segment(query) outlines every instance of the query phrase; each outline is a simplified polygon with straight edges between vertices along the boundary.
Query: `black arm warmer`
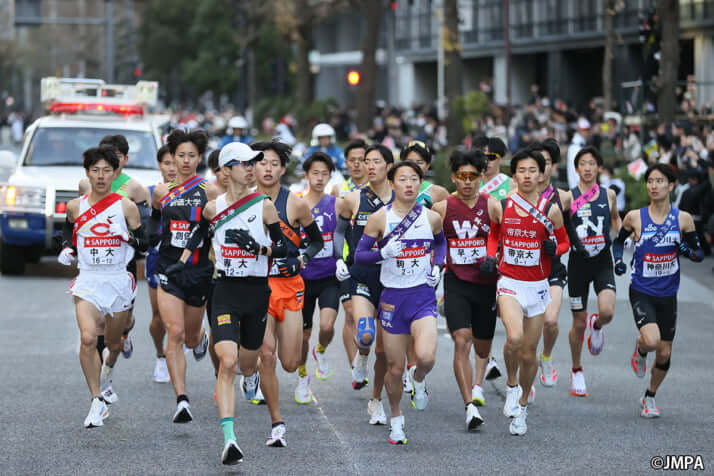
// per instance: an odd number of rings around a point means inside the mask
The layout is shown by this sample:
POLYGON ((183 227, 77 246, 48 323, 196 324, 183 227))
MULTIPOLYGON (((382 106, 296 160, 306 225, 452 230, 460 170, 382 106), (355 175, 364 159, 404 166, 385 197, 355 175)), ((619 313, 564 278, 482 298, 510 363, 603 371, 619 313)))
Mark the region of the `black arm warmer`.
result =
POLYGON ((626 230, 623 225, 620 230, 612 245, 613 255, 615 261, 621 260, 623 256, 624 250, 624 244, 626 239, 631 235, 632 231, 630 230, 626 230))
POLYGON ((148 231, 150 243, 152 247, 157 245, 161 238, 160 227, 161 229, 161 211, 154 208, 152 208, 149 222, 148 231))
POLYGON ((344 245, 347 231, 350 224, 350 220, 338 215, 337 220, 335 231, 333 237, 335 257, 340 260, 343 256, 344 245))
POLYGON ((152 213, 152 208, 148 202, 144 201, 136 204, 139 211, 141 223, 148 229, 152 213))
POLYGON ((143 253, 147 251, 150 245, 145 226, 142 224, 136 229, 131 231, 131 235, 130 237, 129 244, 137 250, 143 253))
POLYGON ((268 225, 269 235, 273 244, 271 247, 271 258, 283 258, 287 256, 287 242, 278 222, 275 222, 268 225))
POLYGON ((314 220, 312 223, 305 228, 305 232, 308 238, 308 245, 303 255, 304 264, 313 259, 321 250, 324 244, 320 228, 314 220))
POLYGON ((621 189, 621 188, 614 184, 610 184, 608 188, 613 190, 616 194, 616 195, 620 193, 621 189))
POLYGON ((565 228, 570 244, 573 249, 577 249, 578 248, 577 244, 580 244, 580 249, 583 248, 582 244, 573 225, 569 211, 563 211, 563 219, 565 228))
POLYGON ((683 237, 684 241, 691 250, 693 254, 689 257, 693 261, 698 262, 702 261, 704 257, 704 253, 701 247, 699 239, 697 234, 694 230, 690 232, 684 232, 683 237))
POLYGON ((70 222, 67 217, 65 221, 62 228, 62 241, 61 248, 65 248, 68 247, 76 250, 73 243, 73 232, 74 224, 70 222))
POLYGON ((193 227, 190 234, 186 245, 186 249, 192 252, 196 250, 200 245, 202 241, 206 242, 209 238, 208 233, 209 221, 202 216, 199 223, 193 227))

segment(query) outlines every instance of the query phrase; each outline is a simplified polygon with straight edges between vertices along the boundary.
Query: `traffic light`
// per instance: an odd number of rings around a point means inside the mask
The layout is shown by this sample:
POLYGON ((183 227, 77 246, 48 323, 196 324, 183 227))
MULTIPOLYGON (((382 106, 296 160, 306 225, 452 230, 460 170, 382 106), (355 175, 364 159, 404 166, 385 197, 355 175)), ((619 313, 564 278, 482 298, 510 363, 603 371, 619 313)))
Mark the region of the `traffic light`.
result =
POLYGON ((348 72, 347 77, 347 81, 351 86, 355 86, 359 84, 361 78, 359 72, 354 70, 352 70, 348 72))

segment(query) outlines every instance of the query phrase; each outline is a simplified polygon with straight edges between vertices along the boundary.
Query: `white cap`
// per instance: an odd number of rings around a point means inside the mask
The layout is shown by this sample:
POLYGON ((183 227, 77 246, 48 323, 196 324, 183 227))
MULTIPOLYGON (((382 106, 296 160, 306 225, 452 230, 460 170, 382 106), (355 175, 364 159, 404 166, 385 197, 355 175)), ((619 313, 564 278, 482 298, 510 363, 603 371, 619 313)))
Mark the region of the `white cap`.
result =
POLYGON ((256 159, 261 159, 263 155, 263 152, 254 150, 248 145, 240 142, 233 142, 224 146, 219 153, 218 165, 221 167, 225 166, 233 162, 244 162, 256 159))
POLYGON ((234 116, 229 120, 228 125, 228 126, 232 128, 245 129, 249 126, 246 120, 243 116, 234 116))
POLYGON ((577 122, 577 129, 580 130, 586 130, 591 128, 591 124, 588 120, 584 118, 580 118, 577 122))
POLYGON ((318 138, 327 136, 332 137, 336 134, 334 130, 329 124, 321 123, 316 125, 313 129, 312 134, 313 140, 318 138))

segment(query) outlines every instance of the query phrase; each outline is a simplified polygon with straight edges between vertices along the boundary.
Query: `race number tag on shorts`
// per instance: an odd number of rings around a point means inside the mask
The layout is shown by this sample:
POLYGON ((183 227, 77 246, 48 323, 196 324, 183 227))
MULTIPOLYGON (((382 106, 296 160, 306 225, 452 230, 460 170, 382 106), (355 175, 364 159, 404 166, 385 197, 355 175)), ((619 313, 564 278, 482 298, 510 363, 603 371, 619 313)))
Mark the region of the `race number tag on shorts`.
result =
POLYGON ((524 241, 507 239, 505 240, 504 253, 504 259, 506 263, 517 266, 530 267, 538 266, 540 263, 540 244, 536 241, 524 241))
POLYGON ((251 267, 256 261, 256 255, 250 253, 238 247, 221 246, 221 258, 223 262, 224 273, 230 277, 245 277, 251 269, 251 267))
POLYGON ((410 276, 420 271, 420 265, 423 260, 421 259, 427 256, 426 247, 421 247, 407 248, 403 248, 401 254, 396 257, 396 266, 402 276, 410 276))
POLYGON ((94 265, 109 265, 118 264, 118 257, 121 246, 121 239, 117 236, 110 236, 106 237, 84 237, 84 244, 85 252, 90 256, 91 264, 94 265))
POLYGON ((660 254, 646 253, 644 256, 642 277, 651 278, 655 278, 673 275, 679 270, 679 265, 677 259, 677 252, 670 253, 660 254))
POLYGON ((450 257, 453 264, 462 265, 469 265, 475 263, 486 255, 486 238, 471 238, 467 239, 449 239, 449 247, 450 257))

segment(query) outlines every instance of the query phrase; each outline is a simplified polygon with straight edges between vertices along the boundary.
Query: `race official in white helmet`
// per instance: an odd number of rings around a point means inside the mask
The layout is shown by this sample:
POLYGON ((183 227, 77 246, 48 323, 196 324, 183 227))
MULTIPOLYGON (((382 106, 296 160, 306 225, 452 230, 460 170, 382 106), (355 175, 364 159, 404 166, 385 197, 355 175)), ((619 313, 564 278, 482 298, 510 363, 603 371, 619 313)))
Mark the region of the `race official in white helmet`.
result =
POLYGON ((344 169, 345 165, 345 158, 342 150, 335 142, 335 132, 332 126, 326 123, 319 123, 313 128, 311 146, 304 153, 303 158, 307 158, 315 152, 322 152, 331 157, 337 169, 344 169))
POLYGON ((249 130, 249 125, 246 119, 242 116, 234 116, 229 120, 226 135, 222 137, 218 147, 220 148, 232 142, 238 142, 248 144, 253 143, 253 138, 248 134, 249 130))

